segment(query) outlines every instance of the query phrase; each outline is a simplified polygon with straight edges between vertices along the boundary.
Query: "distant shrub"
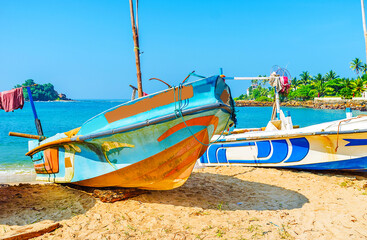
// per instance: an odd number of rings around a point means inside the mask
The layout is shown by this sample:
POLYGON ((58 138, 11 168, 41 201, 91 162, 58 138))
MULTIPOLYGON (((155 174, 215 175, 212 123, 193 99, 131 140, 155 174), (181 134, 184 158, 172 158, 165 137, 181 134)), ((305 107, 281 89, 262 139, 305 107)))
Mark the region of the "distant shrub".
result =
POLYGON ((267 102, 271 102, 272 100, 272 99, 265 96, 261 96, 257 98, 256 97, 255 101, 267 102))

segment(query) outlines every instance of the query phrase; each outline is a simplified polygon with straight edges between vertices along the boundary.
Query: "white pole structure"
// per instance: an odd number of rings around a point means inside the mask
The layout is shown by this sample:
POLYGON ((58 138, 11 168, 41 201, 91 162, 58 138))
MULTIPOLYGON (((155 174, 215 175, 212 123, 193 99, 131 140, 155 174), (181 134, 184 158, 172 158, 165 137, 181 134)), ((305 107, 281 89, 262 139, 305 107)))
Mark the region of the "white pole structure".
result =
POLYGON ((361 4, 362 16, 363 26, 365 41, 366 58, 366 62, 367 60, 367 32, 366 28, 365 15, 364 0, 361 0, 361 4))
POLYGON ((280 77, 224 77, 225 80, 267 80, 279 78, 280 77))
MULTIPOLYGON (((281 78, 277 76, 271 76, 269 77, 224 77, 225 80, 272 80, 270 79, 274 80, 279 79, 281 78)), ((276 112, 276 116, 279 121, 280 118, 280 99, 279 94, 276 88, 277 87, 274 87, 275 91, 275 96, 276 112)))

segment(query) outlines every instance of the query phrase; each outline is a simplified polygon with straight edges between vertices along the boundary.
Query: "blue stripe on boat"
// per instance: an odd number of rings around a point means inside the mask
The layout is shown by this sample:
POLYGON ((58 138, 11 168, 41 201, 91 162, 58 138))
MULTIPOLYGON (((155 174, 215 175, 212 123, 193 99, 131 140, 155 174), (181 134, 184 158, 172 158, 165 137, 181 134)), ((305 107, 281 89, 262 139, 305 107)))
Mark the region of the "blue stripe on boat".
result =
POLYGON ((273 153, 271 157, 267 160, 262 160, 258 162, 265 163, 277 163, 281 162, 285 159, 288 154, 288 145, 286 140, 275 140, 271 141, 273 148, 273 153))
POLYGON ((256 142, 257 147, 258 149, 258 153, 257 158, 264 158, 268 157, 271 151, 271 149, 270 142, 268 141, 258 141, 260 142, 256 142))
POLYGON ((281 167, 286 168, 302 169, 309 170, 345 170, 366 171, 367 167, 367 157, 363 157, 359 158, 352 159, 337 161, 320 163, 310 164, 304 164, 304 165, 281 167))
POLYGON ((222 148, 231 147, 253 146, 256 144, 253 142, 240 142, 238 143, 216 144, 213 144, 209 146, 206 153, 200 158, 200 162, 203 163, 216 163, 218 162, 223 163, 227 163, 226 153, 226 149, 222 149, 222 148))
POLYGON ((219 148, 217 152, 217 158, 219 163, 227 163, 226 150, 225 148, 219 148))
MULTIPOLYGON (((288 145, 286 140, 272 140, 271 143, 273 147, 273 153, 271 157, 269 159, 265 160, 228 160, 229 163, 277 163, 281 162, 287 157, 288 153, 288 145)), ((267 152, 267 147, 266 142, 269 142, 267 141, 260 141, 264 143, 265 144, 262 144, 258 145, 258 152, 262 152, 263 153, 259 156, 265 156, 270 154, 266 154, 267 152)), ((256 144, 257 144, 261 142, 256 142, 256 144)))
POLYGON ((367 139, 342 139, 344 140, 350 142, 344 146, 360 146, 367 145, 367 139))
POLYGON ((310 146, 308 140, 305 138, 293 138, 295 139, 290 139, 290 141, 292 145, 292 151, 291 155, 288 160, 285 161, 285 163, 296 162, 300 161, 305 158, 309 151, 310 146))

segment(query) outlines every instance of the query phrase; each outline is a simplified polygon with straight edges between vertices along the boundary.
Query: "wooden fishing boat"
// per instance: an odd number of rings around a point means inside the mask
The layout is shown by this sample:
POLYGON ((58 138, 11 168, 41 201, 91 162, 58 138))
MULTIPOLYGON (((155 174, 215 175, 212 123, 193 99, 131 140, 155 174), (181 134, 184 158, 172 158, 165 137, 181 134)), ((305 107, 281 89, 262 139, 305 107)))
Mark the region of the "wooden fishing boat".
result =
POLYGON ((178 187, 185 183, 191 173, 196 161, 206 150, 212 136, 219 133, 228 127, 235 123, 234 104, 230 91, 224 80, 222 75, 209 77, 189 83, 184 83, 194 72, 187 76, 178 87, 174 87, 157 78, 169 87, 167 90, 146 96, 142 89, 137 19, 138 1, 136 1, 136 22, 135 19, 133 1, 129 0, 137 74, 137 88, 133 87, 133 99, 137 91, 139 98, 112 108, 96 116, 85 123, 80 127, 45 139, 40 122, 37 116, 30 89, 28 91, 37 129, 38 135, 33 135, 18 133, 9 133, 9 135, 37 139, 29 142, 29 151, 26 155, 32 157, 37 175, 37 180, 42 180, 58 183, 70 183, 84 186, 97 187, 106 187, 113 186, 160 190, 166 190, 178 187))
POLYGON ((229 89, 221 76, 214 76, 175 87, 119 105, 96 116, 85 123, 79 128, 64 133, 60 133, 41 141, 35 140, 29 141, 29 151, 26 155, 32 157, 38 180, 60 183, 71 183, 84 186, 99 187, 115 186, 147 189, 166 190, 178 187, 185 183, 191 173, 196 161, 206 150, 212 136, 220 132, 235 122, 233 101, 229 89))
POLYGON ((235 165, 248 166, 290 168, 313 170, 334 170, 367 171, 367 116, 352 117, 351 109, 347 109, 347 118, 337 121, 323 123, 302 128, 294 127, 289 112, 286 117, 280 108, 279 93, 286 93, 289 87, 287 79, 291 79, 289 72, 285 69, 274 66, 270 77, 248 77, 228 78, 231 80, 250 80, 254 79, 269 80, 275 91, 275 100, 271 120, 266 127, 255 129, 237 129, 228 134, 221 136, 213 136, 212 142, 207 151, 198 161, 201 166, 235 165))
MULTIPOLYGON (((203 156, 199 160, 201 165, 206 166, 231 165, 266 167, 291 168, 310 170, 338 170, 359 171, 363 172, 367 171, 367 116, 360 116, 358 117, 329 122, 302 128, 267 131, 262 129, 246 129, 237 130, 232 134, 221 137, 218 142, 211 145, 203 156)), ((214 135, 213 139, 217 139, 214 135)))

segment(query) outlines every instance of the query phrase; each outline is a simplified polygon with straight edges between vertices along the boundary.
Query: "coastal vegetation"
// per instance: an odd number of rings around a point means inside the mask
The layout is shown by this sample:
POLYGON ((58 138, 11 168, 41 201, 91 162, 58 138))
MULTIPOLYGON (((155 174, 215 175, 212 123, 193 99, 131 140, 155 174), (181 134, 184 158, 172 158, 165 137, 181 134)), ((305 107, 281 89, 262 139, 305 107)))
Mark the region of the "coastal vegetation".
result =
MULTIPOLYGON (((304 71, 297 77, 292 78, 290 82, 291 86, 287 96, 281 96, 281 101, 293 100, 304 101, 313 99, 316 97, 340 97, 344 99, 350 99, 353 97, 361 97, 363 92, 366 91, 367 77, 367 64, 362 62, 359 58, 355 58, 350 64, 350 68, 355 72, 357 78, 350 78, 340 77, 335 71, 331 70, 324 75, 320 73, 313 76, 307 71, 304 71)), ((249 88, 246 94, 242 94, 234 100, 245 100, 268 101, 272 101, 274 97, 274 89, 271 87, 267 87, 267 81, 252 80, 249 88)))
MULTIPOLYGON (((65 94, 59 94, 54 88, 53 84, 49 83, 45 84, 38 84, 32 79, 27 79, 23 84, 19 84, 13 87, 16 88, 30 86, 31 91, 32 93, 32 97, 34 101, 51 101, 64 100, 68 100, 70 99, 66 98, 65 94)), ((23 92, 25 100, 29 100, 29 98, 28 93, 26 88, 23 88, 23 92)))

